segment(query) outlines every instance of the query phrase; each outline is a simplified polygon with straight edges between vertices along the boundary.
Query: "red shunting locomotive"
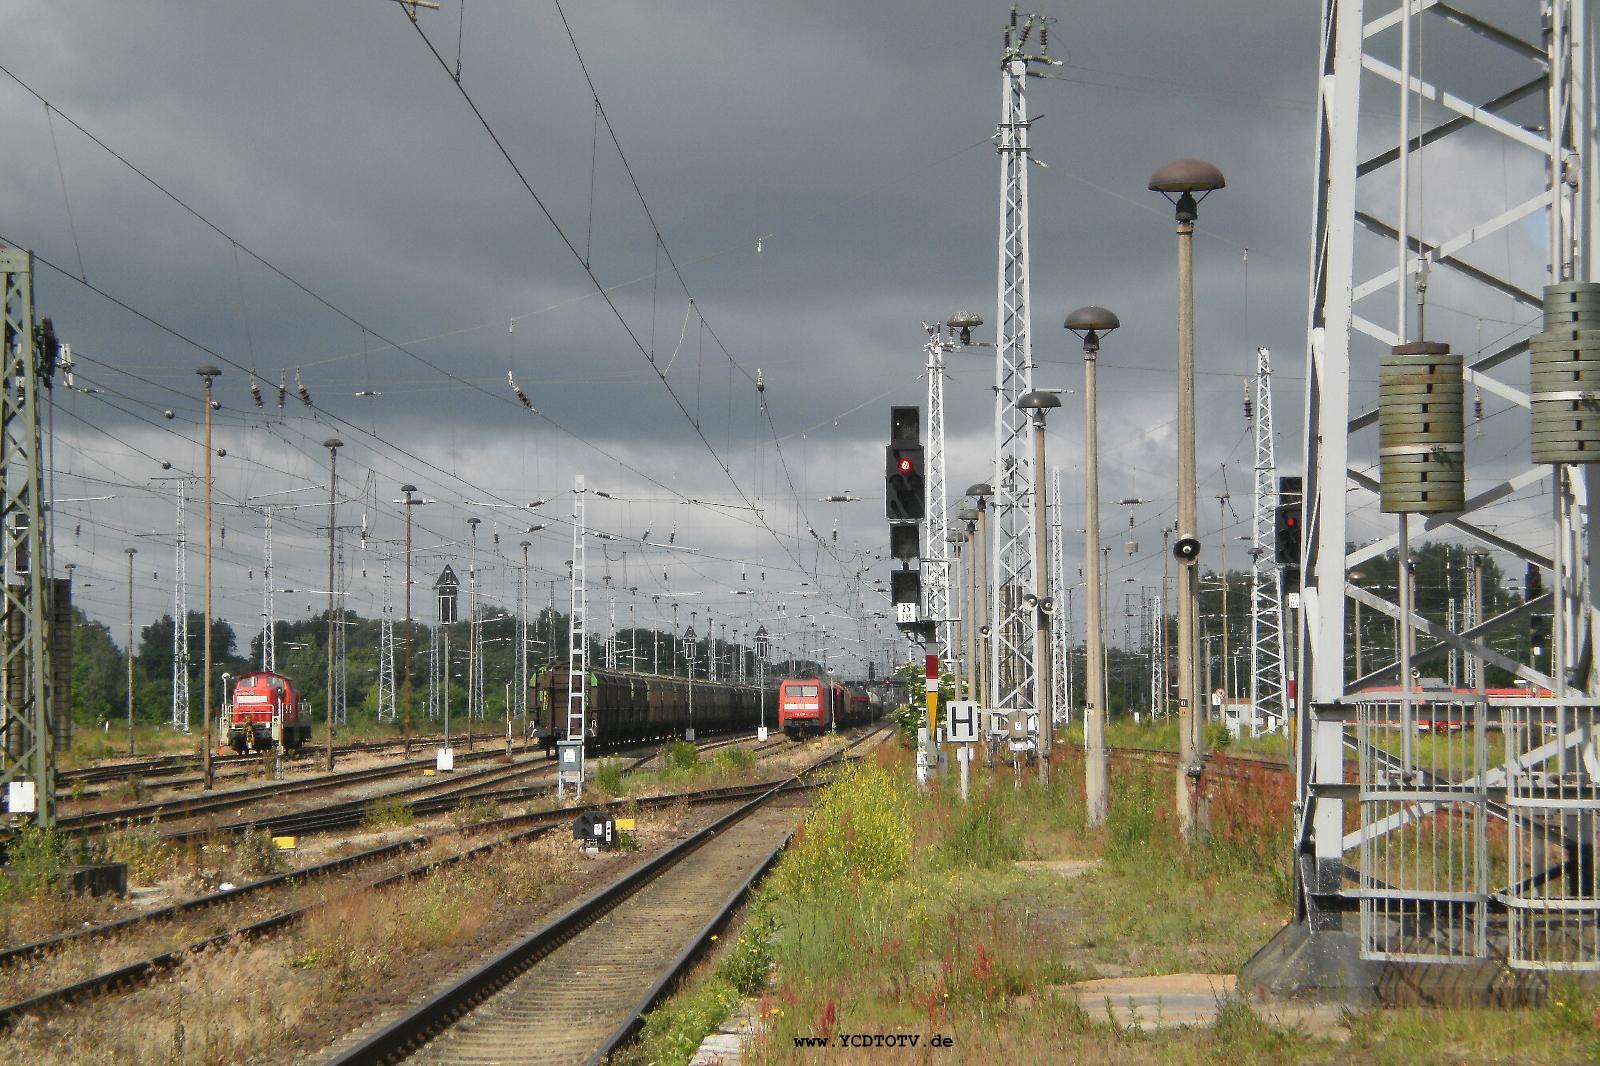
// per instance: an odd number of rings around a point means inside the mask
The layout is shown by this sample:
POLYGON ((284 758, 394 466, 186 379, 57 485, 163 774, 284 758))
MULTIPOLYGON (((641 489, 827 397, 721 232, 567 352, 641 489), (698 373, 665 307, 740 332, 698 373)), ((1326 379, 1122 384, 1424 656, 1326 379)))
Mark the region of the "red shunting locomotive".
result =
POLYGON ((229 744, 236 752, 263 751, 276 746, 285 751, 296 751, 311 739, 312 719, 310 702, 301 696, 288 676, 268 671, 258 671, 240 675, 234 683, 231 700, 224 709, 229 744))

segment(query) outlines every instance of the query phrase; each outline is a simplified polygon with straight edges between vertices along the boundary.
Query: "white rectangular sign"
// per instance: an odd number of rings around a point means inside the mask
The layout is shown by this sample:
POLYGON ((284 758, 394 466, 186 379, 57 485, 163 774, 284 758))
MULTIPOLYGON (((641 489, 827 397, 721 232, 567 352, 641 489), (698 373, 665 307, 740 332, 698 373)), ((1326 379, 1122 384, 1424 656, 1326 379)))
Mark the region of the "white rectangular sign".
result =
POLYGON ((954 743, 968 744, 977 742, 979 733, 979 720, 981 711, 976 701, 950 701, 946 706, 946 730, 949 740, 954 743))
POLYGON ((918 603, 896 603, 897 623, 915 623, 918 619, 918 603))

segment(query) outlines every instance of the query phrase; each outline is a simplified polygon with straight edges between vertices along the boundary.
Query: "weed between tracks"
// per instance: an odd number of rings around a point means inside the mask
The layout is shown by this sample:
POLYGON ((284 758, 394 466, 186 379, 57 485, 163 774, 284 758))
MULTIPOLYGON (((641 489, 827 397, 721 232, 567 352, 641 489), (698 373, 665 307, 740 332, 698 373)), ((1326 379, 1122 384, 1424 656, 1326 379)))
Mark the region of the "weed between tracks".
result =
POLYGON ((352 997, 367 998, 424 974, 441 972, 455 961, 446 955, 486 935, 488 922, 515 916, 517 909, 535 903, 581 868, 570 844, 552 835, 371 894, 330 885, 315 896, 326 903, 291 931, 255 944, 231 945, 188 958, 174 974, 129 996, 29 1020, 0 1039, 0 1060, 51 1063, 114 1062, 120 1064, 217 1063, 295 1059, 296 1034, 311 1034, 306 1050, 321 1046, 321 1035, 345 1027, 352 997))
POLYGON ((744 1000, 754 999, 764 1025, 746 1063, 965 1062, 1053 1063, 1502 1062, 1581 1062, 1600 1058, 1600 997, 1571 988, 1541 1011, 1419 1010, 1354 1013, 1329 1034, 1275 1024, 1242 1000, 1223 999, 1214 1025, 1165 1030, 1156 1016, 1123 1025, 1067 987, 1087 978, 1191 972, 1231 973, 1289 917, 1288 832, 1292 784, 1247 760, 1226 760, 1230 776, 1210 779, 1211 836, 1203 845, 1186 850, 1177 834, 1171 770, 1113 764, 1113 804, 1105 827, 1086 826, 1081 757, 1063 756, 1046 786, 1032 779, 1014 788, 1009 770, 973 769, 972 799, 963 805, 950 774, 928 795, 915 791, 906 750, 882 752, 865 768, 848 772, 825 791, 772 876, 752 900, 743 936, 761 947, 772 968, 755 996, 739 996, 729 975, 736 952, 703 967, 701 978, 650 1015, 640 1042, 617 1057, 626 1066, 685 1063, 703 1037, 744 1000), (918 1033, 921 1049, 796 1049, 795 1037, 918 1033), (1076 877, 1018 860, 1068 860, 1098 863, 1076 877), (929 1048, 934 1033, 954 1040, 951 1048, 929 1048))

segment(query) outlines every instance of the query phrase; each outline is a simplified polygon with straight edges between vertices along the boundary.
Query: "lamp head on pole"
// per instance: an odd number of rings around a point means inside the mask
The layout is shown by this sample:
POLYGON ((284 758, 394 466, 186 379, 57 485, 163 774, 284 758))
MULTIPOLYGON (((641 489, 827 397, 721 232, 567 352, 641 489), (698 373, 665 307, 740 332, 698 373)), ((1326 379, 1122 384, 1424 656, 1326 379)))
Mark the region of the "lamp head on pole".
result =
POLYGON ((1226 183, 1222 172, 1214 165, 1198 159, 1180 159, 1168 163, 1157 170, 1150 180, 1148 188, 1160 193, 1173 203, 1176 209, 1176 220, 1180 223, 1192 223, 1198 218, 1198 203, 1212 192, 1225 187, 1226 183))
POLYGON ((970 345, 972 341, 972 329, 982 325, 983 321, 982 317, 974 312, 962 311, 951 316, 947 322, 947 327, 953 331, 959 331, 959 337, 962 345, 970 345))
POLYGON ((1050 410, 1061 407, 1060 397, 1052 391, 1035 390, 1024 394, 1016 401, 1016 407, 1020 410, 1031 412, 1035 427, 1042 430, 1046 417, 1050 410))
POLYGON ((327 448, 332 452, 344 446, 344 442, 338 438, 329 438, 323 442, 323 446, 327 448))
POLYGON ((1101 339, 1110 332, 1120 327, 1120 320, 1112 311, 1096 305, 1088 305, 1071 312, 1065 320, 1064 327, 1082 340, 1084 353, 1087 356, 1098 352, 1101 339))

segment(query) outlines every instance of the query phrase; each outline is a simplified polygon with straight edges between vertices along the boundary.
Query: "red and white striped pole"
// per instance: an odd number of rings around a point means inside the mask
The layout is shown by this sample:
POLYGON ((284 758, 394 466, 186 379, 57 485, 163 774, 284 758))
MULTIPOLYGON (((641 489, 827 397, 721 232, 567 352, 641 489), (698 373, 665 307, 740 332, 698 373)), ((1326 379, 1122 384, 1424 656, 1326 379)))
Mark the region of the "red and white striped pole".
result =
POLYGON ((939 658, 937 654, 928 654, 925 658, 925 677, 927 716, 924 745, 918 759, 918 774, 919 784, 926 784, 930 772, 937 760, 934 738, 938 712, 939 674, 939 658))

